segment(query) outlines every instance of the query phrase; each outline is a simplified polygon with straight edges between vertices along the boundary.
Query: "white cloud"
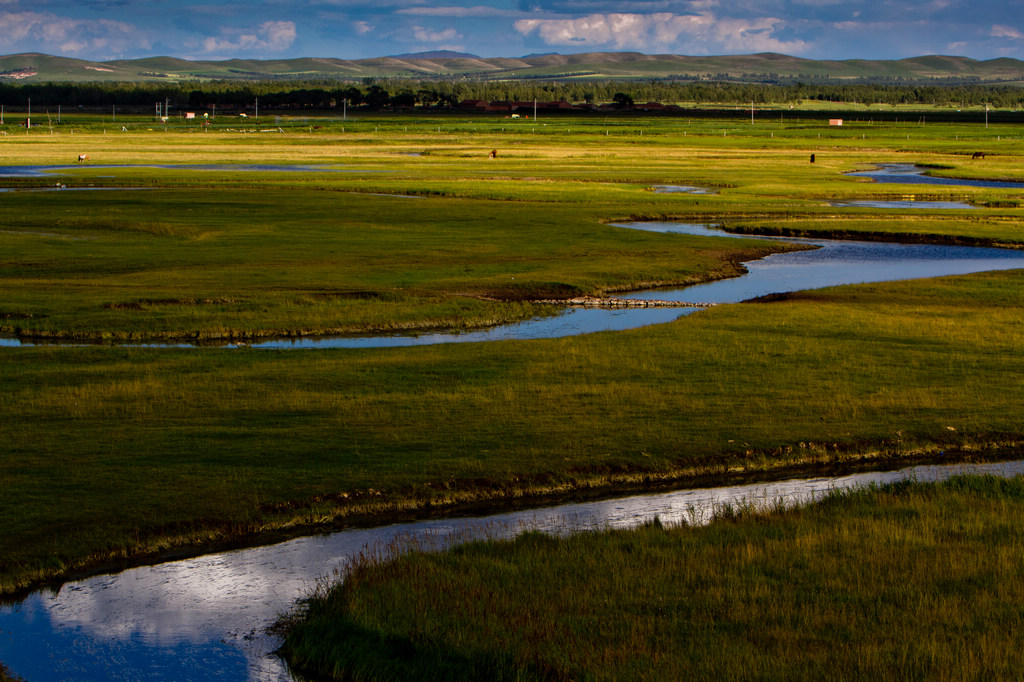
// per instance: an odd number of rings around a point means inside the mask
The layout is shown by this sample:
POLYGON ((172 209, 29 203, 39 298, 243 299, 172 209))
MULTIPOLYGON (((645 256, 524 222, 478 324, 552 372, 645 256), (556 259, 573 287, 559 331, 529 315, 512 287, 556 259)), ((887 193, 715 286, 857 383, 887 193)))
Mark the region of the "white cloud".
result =
POLYGON ((229 52, 227 53, 262 51, 277 52, 283 51, 290 47, 297 37, 297 33, 295 23, 290 21, 268 21, 260 25, 255 32, 247 32, 241 29, 228 28, 222 29, 222 37, 209 37, 202 41, 203 50, 209 53, 218 52, 229 52))
POLYGON ((1024 38, 1024 34, 1012 27, 1004 25, 993 25, 991 31, 990 36, 998 38, 1005 38, 1020 39, 1024 38))
POLYGON ((24 39, 33 28, 42 23, 44 15, 28 12, 21 13, 8 13, 0 15, 0 45, 13 44, 20 40, 24 39))
POLYGON ((80 41, 72 41, 61 44, 60 47, 62 52, 72 54, 80 52, 91 46, 88 43, 80 41))
POLYGON ((363 35, 370 33, 374 30, 374 26, 365 21, 353 21, 353 27, 356 33, 363 35))
POLYGON ((460 18, 507 18, 523 16, 523 12, 516 10, 510 10, 487 6, 460 7, 456 6, 444 6, 440 7, 415 7, 400 9, 394 13, 398 14, 460 18))
POLYGON ((750 52, 774 51, 795 54, 802 52, 807 45, 801 40, 783 41, 773 37, 774 31, 786 25, 781 19, 771 18, 739 19, 719 19, 709 13, 694 15, 678 15, 669 13, 639 14, 609 13, 592 15, 571 19, 523 19, 515 22, 514 27, 520 34, 527 36, 535 32, 546 43, 552 45, 581 45, 609 46, 619 49, 656 50, 660 51, 676 49, 685 45, 691 51, 699 50, 705 52, 719 50, 750 52))
POLYGON ((134 26, 125 22, 106 20, 88 20, 63 17, 47 12, 8 12, 0 14, 0 48, 7 49, 15 47, 22 41, 31 42, 31 50, 76 54, 88 50, 109 49, 112 53, 128 49, 149 49, 149 40, 134 26))
POLYGON ((449 28, 442 31, 436 31, 415 25, 412 29, 413 37, 418 41, 424 43, 439 43, 447 41, 457 40, 461 37, 455 29, 449 28))

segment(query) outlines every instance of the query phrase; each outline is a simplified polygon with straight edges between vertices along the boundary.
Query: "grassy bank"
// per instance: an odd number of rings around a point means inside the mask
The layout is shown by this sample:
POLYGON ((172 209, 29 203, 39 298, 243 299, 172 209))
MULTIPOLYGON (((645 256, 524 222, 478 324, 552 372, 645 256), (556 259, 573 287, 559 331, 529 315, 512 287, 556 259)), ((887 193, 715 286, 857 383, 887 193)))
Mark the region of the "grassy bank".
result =
MULTIPOLYGON (((557 340, 307 353, 63 346, 5 349, 0 354, 0 480, 0 591, 167 551, 402 512, 559 495, 575 489, 641 485, 873 458, 904 458, 952 450, 996 456, 1024 441, 1018 410, 1023 396, 1020 271, 926 281, 846 287, 709 310, 664 326, 557 340)), ((90 340, 216 339, 477 327, 546 313, 533 299, 699 281, 737 272, 737 261, 783 247, 750 241, 646 233, 607 224, 632 217, 715 222, 746 230, 914 236, 922 240, 1021 244, 1019 190, 928 188, 929 195, 972 199, 983 210, 899 212, 831 208, 826 199, 874 198, 891 191, 842 174, 877 161, 925 162, 958 176, 1014 177, 1023 148, 1015 130, 961 126, 828 128, 770 123, 723 129, 723 121, 562 119, 527 127, 507 120, 390 118, 309 126, 282 121, 282 132, 151 130, 129 123, 129 132, 86 130, 6 137, 0 148, 0 164, 67 162, 86 151, 94 163, 51 176, 3 179, 0 197, 0 333, 31 338, 90 340), (296 171, 148 167, 152 163, 325 163, 331 168, 296 171), (658 184, 698 185, 710 194, 656 194, 658 184), (981 143, 996 150, 981 166, 968 156, 981 143), (130 170, 95 166, 132 163, 130 170)))
POLYGON ((901 457, 961 449, 999 456, 993 447, 1019 445, 1022 363, 1018 272, 823 290, 770 304, 745 304, 704 311, 673 323, 631 331, 552 340, 328 352, 39 348, 3 353, 0 380, 7 491, 1 507, 6 532, 0 542, 6 588, 100 559, 123 557, 291 524, 317 524, 362 514, 563 491, 583 487, 714 476, 868 457, 901 457))
POLYGON ((28 338, 101 339, 247 338, 488 326, 551 312, 532 300, 640 287, 647 283, 693 282, 738 273, 737 261, 766 254, 770 247, 760 242, 723 248, 720 240, 688 241, 635 234, 600 223, 600 209, 621 210, 608 200, 586 209, 543 202, 448 198, 412 199, 297 188, 248 187, 77 192, 11 193, 0 205, 5 250, 0 331, 28 338))
POLYGON ((1024 528, 1016 521, 1024 510, 1024 481, 968 476, 942 484, 905 483, 834 494, 816 504, 787 512, 732 508, 708 526, 663 528, 658 522, 636 530, 587 533, 558 541, 534 532, 510 541, 468 544, 439 554, 408 552, 386 561, 367 561, 350 569, 343 585, 322 588, 307 604, 301 623, 292 623, 283 651, 294 666, 321 679, 671 680, 686 679, 1015 679, 1023 660, 1017 636, 1021 623, 1024 528))

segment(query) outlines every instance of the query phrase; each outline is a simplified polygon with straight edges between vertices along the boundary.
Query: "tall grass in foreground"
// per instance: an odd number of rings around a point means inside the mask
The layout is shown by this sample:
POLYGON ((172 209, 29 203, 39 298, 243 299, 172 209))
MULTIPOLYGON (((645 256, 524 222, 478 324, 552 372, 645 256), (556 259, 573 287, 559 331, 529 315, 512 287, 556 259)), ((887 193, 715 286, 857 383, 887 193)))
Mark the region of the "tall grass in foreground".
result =
POLYGON ((510 541, 475 542, 440 553, 407 552, 384 562, 366 562, 351 569, 345 582, 311 597, 301 622, 293 623, 282 651, 300 671, 333 679, 507 680, 856 679, 1018 679, 1024 654, 1020 646, 1024 593, 1024 478, 960 477, 941 484, 901 483, 832 494, 817 504, 787 511, 734 508, 707 527, 663 527, 656 522, 635 530, 587 533, 560 540, 530 532, 510 541))

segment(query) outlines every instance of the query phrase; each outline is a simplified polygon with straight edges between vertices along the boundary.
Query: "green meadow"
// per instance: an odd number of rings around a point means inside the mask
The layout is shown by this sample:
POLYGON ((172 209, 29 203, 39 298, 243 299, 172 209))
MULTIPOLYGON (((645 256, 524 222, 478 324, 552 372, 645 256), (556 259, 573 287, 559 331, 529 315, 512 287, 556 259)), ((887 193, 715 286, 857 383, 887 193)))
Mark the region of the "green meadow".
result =
POLYGON ((0 125, 0 165, 64 165, 53 174, 0 179, 0 335, 41 344, 0 350, 0 481, 0 591, 9 592, 86 571, 231 543, 250 543, 352 523, 617 490, 934 456, 1009 457, 1021 446, 1024 360, 1019 271, 838 288, 707 310, 665 325, 560 339, 382 349, 265 352, 244 345, 262 338, 471 329, 554 313, 538 300, 694 283, 738 274, 741 262, 792 246, 755 241, 647 233, 615 227, 617 220, 664 219, 720 224, 740 232, 811 233, 1022 246, 1020 190, 874 184, 842 174, 883 162, 920 163, 946 176, 1019 179, 1023 143, 1019 126, 929 124, 901 116, 835 125, 807 121, 622 117, 531 120, 452 116, 288 117, 167 125, 131 116, 64 118, 29 129, 0 125), (972 201, 979 209, 890 211, 831 208, 828 200, 908 197, 972 201), (708 194, 658 194, 655 185, 700 185, 708 194), (197 349, 141 345, 187 341, 197 349))
POLYGON ((664 526, 656 521, 638 529, 582 533, 560 541, 535 531, 508 541, 475 542, 439 554, 401 550, 389 560, 365 559, 346 570, 344 584, 322 587, 304 604, 303 620, 290 629, 283 651, 294 666, 317 679, 376 680, 678 680, 682 679, 833 680, 893 679, 912 680, 1017 679, 1022 661, 1019 639, 1024 558, 1024 480, 965 476, 942 484, 902 483, 832 494, 808 507, 764 509, 743 505, 723 508, 709 526, 664 526))

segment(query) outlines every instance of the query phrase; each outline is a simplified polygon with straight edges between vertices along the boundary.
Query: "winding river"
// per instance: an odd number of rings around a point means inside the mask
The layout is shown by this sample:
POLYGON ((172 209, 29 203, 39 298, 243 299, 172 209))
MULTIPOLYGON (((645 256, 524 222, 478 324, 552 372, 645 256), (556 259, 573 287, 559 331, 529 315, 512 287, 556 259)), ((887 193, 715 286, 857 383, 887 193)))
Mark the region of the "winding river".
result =
MULTIPOLYGON (((292 679, 284 663, 272 653, 280 642, 264 630, 301 596, 367 546, 385 547, 412 539, 437 547, 475 537, 508 537, 530 527, 555 534, 600 527, 631 527, 657 516, 664 522, 704 523, 720 504, 739 501, 797 504, 815 499, 829 490, 908 477, 931 481, 966 471, 1012 476, 1024 473, 1024 461, 986 465, 923 466, 903 470, 679 491, 573 504, 479 518, 433 520, 300 538, 268 546, 213 554, 69 582, 57 589, 36 592, 17 603, 0 606, 0 661, 29 682, 48 680, 245 680, 275 682, 292 679)), ((980 248, 796 239, 817 249, 779 254, 746 264, 747 276, 671 291, 638 292, 631 297, 703 303, 732 303, 768 294, 844 284, 935 276, 1024 267, 1024 252, 980 248)), ((405 345, 521 338, 542 338, 633 327, 670 321, 699 308, 616 310, 568 310, 560 316, 466 334, 266 342, 258 347, 314 348, 405 345)), ((646 222, 622 227, 691 234, 729 236, 709 226, 646 222)))
POLYGON ((18 604, 0 607, 0 658, 12 671, 30 682, 61 680, 161 681, 212 680, 279 682, 292 679, 284 663, 272 653, 281 642, 264 630, 325 576, 329 576, 367 546, 382 548, 414 540, 432 548, 472 538, 503 538, 532 528, 556 534, 603 527, 629 528, 657 517, 664 522, 698 524, 709 521, 718 507, 725 503, 794 504, 810 502, 831 490, 901 479, 939 480, 965 472, 1012 476, 1024 473, 1024 461, 980 465, 919 466, 902 470, 679 491, 572 504, 487 517, 425 521, 300 538, 264 547, 213 554, 69 582, 56 591, 37 591, 18 604))

